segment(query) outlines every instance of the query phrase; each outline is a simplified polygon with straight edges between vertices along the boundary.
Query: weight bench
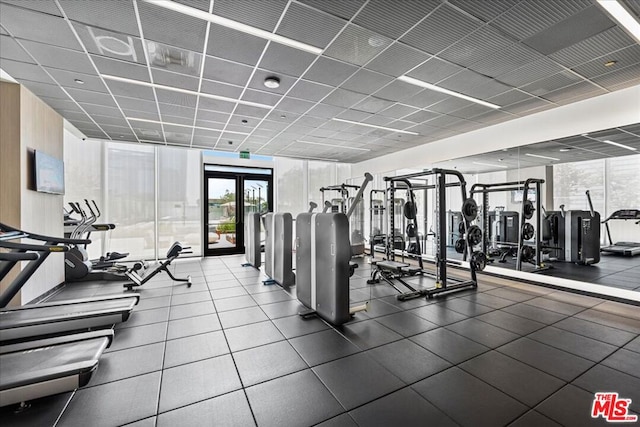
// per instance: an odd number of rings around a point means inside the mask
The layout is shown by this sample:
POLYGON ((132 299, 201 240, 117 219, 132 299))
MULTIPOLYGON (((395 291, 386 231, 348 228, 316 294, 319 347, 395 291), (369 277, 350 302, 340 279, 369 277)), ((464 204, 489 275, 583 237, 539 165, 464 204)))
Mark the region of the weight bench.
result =
POLYGON ((426 290, 417 290, 401 278, 422 274, 423 270, 410 264, 387 260, 371 262, 372 268, 371 278, 367 282, 367 284, 379 284, 381 279, 394 288, 399 294, 396 298, 401 301, 422 297, 427 294, 426 290), (397 281, 409 290, 409 292, 404 292, 392 281, 397 281))
POLYGON ((123 285, 127 290, 131 290, 135 287, 141 286, 153 278, 154 276, 163 271, 167 273, 172 280, 179 282, 187 282, 187 287, 191 287, 191 276, 187 276, 187 278, 175 278, 168 268, 172 261, 179 257, 182 254, 191 254, 190 247, 184 246, 178 242, 174 242, 168 251, 165 260, 155 266, 150 270, 146 270, 144 274, 141 277, 134 268, 127 270, 124 274, 132 281, 123 285))

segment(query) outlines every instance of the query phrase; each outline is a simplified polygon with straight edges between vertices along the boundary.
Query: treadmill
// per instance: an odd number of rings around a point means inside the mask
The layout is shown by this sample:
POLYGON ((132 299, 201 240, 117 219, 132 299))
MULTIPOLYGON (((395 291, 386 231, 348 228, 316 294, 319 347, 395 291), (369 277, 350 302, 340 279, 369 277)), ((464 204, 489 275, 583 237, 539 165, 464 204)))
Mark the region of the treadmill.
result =
POLYGON ((607 235, 609 242, 608 246, 600 247, 602 252, 612 253, 625 256, 630 256, 632 257, 640 254, 640 242, 621 242, 613 243, 611 236, 609 224, 609 220, 629 220, 636 221, 636 224, 640 224, 640 209, 625 209, 623 210, 618 210, 614 212, 606 219, 602 222, 605 224, 607 235))
POLYGON ((37 304, 29 304, 14 308, 6 308, 7 305, 44 261, 53 252, 63 252, 69 249, 65 244, 81 244, 85 240, 57 238, 29 233, 10 227, 0 223, 0 247, 12 250, 0 258, 0 278, 4 277, 20 260, 20 255, 26 255, 31 259, 0 297, 0 342, 4 343, 24 341, 38 337, 52 336, 91 329, 108 328, 117 323, 126 321, 139 299, 139 294, 123 294, 37 304), (46 242, 46 245, 33 245, 7 241, 19 238, 27 238, 46 242), (34 260, 32 251, 38 256, 34 260))
POLYGON ((87 384, 98 366, 98 360, 106 348, 110 347, 113 337, 113 330, 109 329, 31 341, 17 344, 0 346, 0 403, 2 407, 68 391, 72 391, 87 384))

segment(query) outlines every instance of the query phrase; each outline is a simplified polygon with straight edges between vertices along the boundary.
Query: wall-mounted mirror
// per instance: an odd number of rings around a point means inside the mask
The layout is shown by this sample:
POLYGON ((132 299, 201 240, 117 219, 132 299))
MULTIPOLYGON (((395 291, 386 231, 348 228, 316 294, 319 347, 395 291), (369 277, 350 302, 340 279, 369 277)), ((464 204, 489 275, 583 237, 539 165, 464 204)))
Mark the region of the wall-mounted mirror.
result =
MULTIPOLYGON (((440 162, 433 167, 455 169, 463 173, 481 210, 476 222, 485 231, 484 240, 477 247, 484 245, 492 267, 531 273, 539 277, 556 277, 640 292, 640 141, 640 123, 620 127, 440 162)), ((456 250, 456 241, 461 238, 457 225, 458 211, 452 208, 448 215, 448 246, 451 257, 463 258, 456 250)), ((537 281, 535 276, 524 276, 537 281)))

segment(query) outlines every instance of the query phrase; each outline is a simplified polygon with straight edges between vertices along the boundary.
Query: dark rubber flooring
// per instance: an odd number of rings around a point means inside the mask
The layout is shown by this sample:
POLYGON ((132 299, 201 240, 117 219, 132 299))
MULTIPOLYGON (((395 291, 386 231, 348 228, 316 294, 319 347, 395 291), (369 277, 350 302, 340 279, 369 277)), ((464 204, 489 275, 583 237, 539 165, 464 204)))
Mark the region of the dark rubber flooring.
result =
MULTIPOLYGON (((335 329, 318 318, 305 320, 296 315, 301 308, 294 290, 262 285, 263 274, 250 267, 241 268, 242 256, 232 256, 175 262, 175 274, 193 276, 193 287, 173 283, 162 276, 138 289, 142 299, 127 323, 116 326, 114 344, 102 357, 97 371, 88 386, 78 391, 32 401, 30 407, 16 414, 13 407, 0 410, 0 418, 4 426, 254 426, 425 426, 539 426, 608 424, 601 418, 593 420, 590 415, 595 392, 614 391, 631 400, 631 411, 640 413, 640 308, 505 280, 482 282, 476 291, 466 291, 433 300, 396 301, 394 290, 386 284, 366 285, 369 269, 364 260, 351 280, 352 303, 370 300, 370 311, 357 314, 350 323, 335 329)), ((54 299, 123 292, 120 283, 80 283, 66 286, 54 299)))

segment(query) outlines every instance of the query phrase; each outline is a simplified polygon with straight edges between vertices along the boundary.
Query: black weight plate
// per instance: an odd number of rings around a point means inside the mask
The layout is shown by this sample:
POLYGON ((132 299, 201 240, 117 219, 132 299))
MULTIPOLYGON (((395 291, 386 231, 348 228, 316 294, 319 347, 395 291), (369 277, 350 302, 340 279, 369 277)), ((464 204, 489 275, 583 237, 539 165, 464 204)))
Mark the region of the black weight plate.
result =
POLYGON ((474 221, 476 219, 478 211, 478 207, 476 202, 473 198, 468 198, 463 203, 461 211, 463 215, 468 222, 474 221))
POLYGON ((482 242, 482 231, 479 226, 473 225, 469 228, 467 235, 467 239, 470 245, 473 246, 477 245, 482 242))

